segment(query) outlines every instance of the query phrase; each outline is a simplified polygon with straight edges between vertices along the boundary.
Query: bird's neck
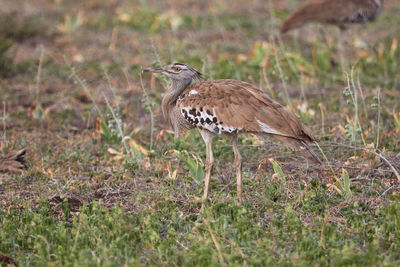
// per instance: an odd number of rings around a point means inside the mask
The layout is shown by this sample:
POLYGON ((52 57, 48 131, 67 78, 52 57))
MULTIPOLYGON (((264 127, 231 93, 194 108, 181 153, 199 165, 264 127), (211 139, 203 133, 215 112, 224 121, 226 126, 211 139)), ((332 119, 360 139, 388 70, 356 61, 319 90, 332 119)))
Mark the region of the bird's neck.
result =
POLYGON ((384 0, 374 0, 370 1, 375 5, 376 8, 381 8, 382 5, 384 0))
POLYGON ((172 80, 172 84, 170 89, 167 92, 162 101, 162 109, 164 117, 169 123, 171 125, 170 111, 176 104, 176 102, 179 96, 191 83, 192 81, 188 79, 186 80, 172 80))

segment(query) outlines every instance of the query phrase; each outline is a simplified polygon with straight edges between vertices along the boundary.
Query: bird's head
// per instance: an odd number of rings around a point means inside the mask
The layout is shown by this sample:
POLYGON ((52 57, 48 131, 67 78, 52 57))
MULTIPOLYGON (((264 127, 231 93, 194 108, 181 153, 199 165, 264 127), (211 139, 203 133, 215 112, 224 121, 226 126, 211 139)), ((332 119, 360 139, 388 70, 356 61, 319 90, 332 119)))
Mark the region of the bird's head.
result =
POLYGON ((202 74, 194 69, 182 63, 175 63, 162 67, 157 67, 153 68, 153 67, 143 69, 143 71, 151 72, 156 73, 161 73, 176 81, 189 81, 196 80, 198 81, 202 79, 202 74))

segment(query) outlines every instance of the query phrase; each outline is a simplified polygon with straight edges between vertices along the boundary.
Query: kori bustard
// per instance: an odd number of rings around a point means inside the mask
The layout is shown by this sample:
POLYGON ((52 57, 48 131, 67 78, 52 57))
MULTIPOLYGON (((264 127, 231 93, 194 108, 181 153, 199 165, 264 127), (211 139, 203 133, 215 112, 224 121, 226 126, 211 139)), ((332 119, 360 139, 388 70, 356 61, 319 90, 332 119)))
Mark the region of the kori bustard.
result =
POLYGON ((251 84, 242 81, 225 79, 226 80, 201 81, 201 73, 182 63, 174 63, 163 67, 143 69, 146 71, 164 74, 172 80, 172 84, 162 101, 162 109, 164 117, 172 128, 176 137, 183 135, 190 129, 195 128, 199 130, 206 145, 206 153, 204 199, 208 198, 209 187, 213 163, 212 140, 217 135, 225 135, 232 141, 237 182, 237 198, 242 202, 242 161, 238 146, 238 133, 251 133, 271 136, 283 142, 294 150, 299 152, 305 157, 315 162, 321 163, 317 156, 306 142, 311 142, 316 140, 309 129, 301 123, 297 117, 283 106, 271 99, 263 92, 251 84))
POLYGON ((374 20, 378 16, 382 9, 384 0, 312 0, 294 13, 286 20, 280 29, 280 33, 285 33, 293 29, 301 27, 307 23, 312 22, 317 22, 337 25, 339 28, 344 29, 346 24, 357 23, 365 23, 374 20))

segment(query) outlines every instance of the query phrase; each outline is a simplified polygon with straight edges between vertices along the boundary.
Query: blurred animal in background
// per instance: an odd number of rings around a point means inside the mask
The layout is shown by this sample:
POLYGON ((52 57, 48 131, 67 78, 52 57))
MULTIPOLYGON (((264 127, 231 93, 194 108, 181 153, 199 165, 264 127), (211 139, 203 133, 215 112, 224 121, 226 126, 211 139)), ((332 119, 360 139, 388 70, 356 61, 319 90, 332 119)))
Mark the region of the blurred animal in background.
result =
POLYGON ((347 24, 360 23, 364 23, 372 21, 378 16, 382 9, 384 0, 315 0, 306 4, 289 17, 280 28, 280 33, 285 33, 291 30, 301 27, 310 22, 316 22, 336 25, 341 29, 345 29, 347 24))
POLYGON ((18 151, 14 151, 9 153, 5 155, 0 155, 0 171, 4 171, 17 172, 22 170, 25 166, 25 158, 26 150, 25 148, 18 151))
POLYGON ((204 199, 208 197, 209 186, 213 164, 212 139, 217 135, 224 135, 229 138, 233 146, 237 183, 237 196, 240 202, 242 199, 242 175, 241 170, 242 166, 241 157, 238 146, 238 133, 251 133, 270 136, 282 142, 305 157, 317 163, 322 163, 307 143, 316 140, 309 129, 301 123, 297 117, 287 109, 270 98, 263 92, 251 84, 236 80, 223 80, 201 81, 201 73, 182 63, 175 63, 164 67, 154 68, 147 68, 143 71, 165 74, 172 80, 172 85, 162 100, 162 109, 165 118, 173 129, 176 137, 183 135, 190 129, 197 128, 206 144, 206 169, 204 193, 204 199))

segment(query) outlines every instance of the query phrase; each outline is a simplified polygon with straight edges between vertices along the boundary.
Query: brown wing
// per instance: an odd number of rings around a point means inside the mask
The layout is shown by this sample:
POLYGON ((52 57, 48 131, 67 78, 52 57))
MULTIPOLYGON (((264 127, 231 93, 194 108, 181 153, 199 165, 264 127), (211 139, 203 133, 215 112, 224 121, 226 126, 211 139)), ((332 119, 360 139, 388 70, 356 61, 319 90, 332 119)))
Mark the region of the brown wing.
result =
POLYGON ((383 2, 382 0, 317 0, 303 6, 286 20, 280 30, 283 33, 302 26, 309 22, 316 22, 337 24, 352 23, 362 23, 374 20, 381 10, 383 2))
POLYGON ((311 141, 315 140, 308 128, 303 125, 295 115, 279 104, 271 99, 264 93, 249 83, 233 80, 217 80, 206 82, 196 83, 188 87, 181 95, 177 102, 177 106, 186 120, 195 127, 202 129, 206 129, 216 134, 246 132, 263 133, 294 138, 307 141, 311 141))
POLYGON ((2 171, 7 170, 11 172, 15 172, 19 171, 23 168, 25 167, 25 161, 24 156, 25 158, 26 149, 22 149, 22 150, 12 152, 6 155, 2 156, 0 156, 0 171, 2 171))

